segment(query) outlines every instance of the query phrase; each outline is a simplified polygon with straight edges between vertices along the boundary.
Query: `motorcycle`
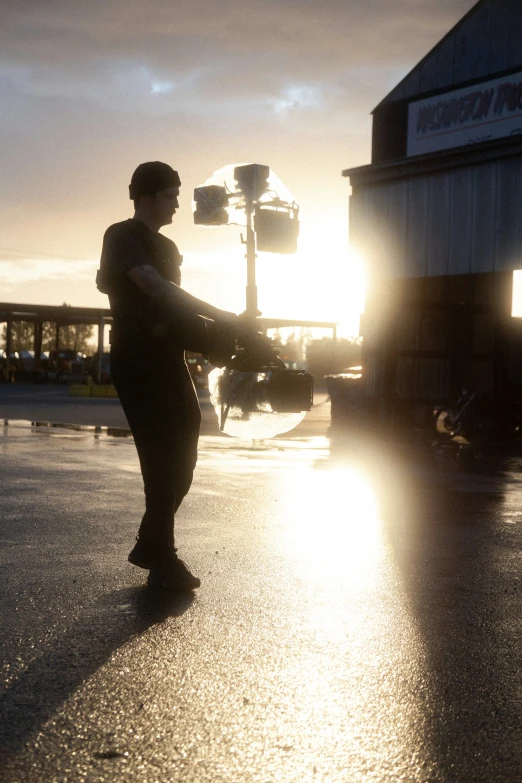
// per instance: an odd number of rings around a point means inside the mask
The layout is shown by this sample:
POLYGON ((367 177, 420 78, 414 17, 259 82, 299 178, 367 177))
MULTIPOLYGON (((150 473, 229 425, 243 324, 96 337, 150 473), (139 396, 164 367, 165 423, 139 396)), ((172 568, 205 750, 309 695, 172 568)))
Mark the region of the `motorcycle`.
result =
POLYGON ((479 398, 476 392, 470 389, 464 389, 453 407, 437 406, 433 411, 434 426, 437 437, 433 444, 439 462, 447 462, 448 458, 460 465, 481 457, 485 446, 491 443, 498 435, 493 404, 487 394, 479 398))

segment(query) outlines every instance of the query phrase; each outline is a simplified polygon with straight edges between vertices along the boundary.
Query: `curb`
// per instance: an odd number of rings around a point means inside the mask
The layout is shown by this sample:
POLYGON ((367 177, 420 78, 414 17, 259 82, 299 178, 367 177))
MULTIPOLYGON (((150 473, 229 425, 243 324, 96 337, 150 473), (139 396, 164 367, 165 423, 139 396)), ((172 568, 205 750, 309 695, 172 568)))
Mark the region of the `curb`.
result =
POLYGON ((104 385, 92 384, 73 384, 69 386, 69 396, 78 397, 114 398, 118 398, 118 395, 113 384, 104 385))

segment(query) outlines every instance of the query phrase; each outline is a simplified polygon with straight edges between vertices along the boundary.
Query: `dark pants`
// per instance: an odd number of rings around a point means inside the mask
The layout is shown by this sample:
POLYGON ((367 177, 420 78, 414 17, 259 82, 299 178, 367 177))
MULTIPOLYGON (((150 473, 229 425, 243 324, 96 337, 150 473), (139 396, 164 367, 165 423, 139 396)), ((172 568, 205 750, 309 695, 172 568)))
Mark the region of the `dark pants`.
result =
POLYGON ((190 488, 197 459, 197 447, 201 418, 198 400, 186 363, 166 361, 164 357, 155 362, 149 357, 132 356, 113 347, 111 351, 111 374, 134 439, 140 462, 144 485, 146 508, 139 531, 139 542, 154 555, 160 556, 174 548, 174 515, 190 488))

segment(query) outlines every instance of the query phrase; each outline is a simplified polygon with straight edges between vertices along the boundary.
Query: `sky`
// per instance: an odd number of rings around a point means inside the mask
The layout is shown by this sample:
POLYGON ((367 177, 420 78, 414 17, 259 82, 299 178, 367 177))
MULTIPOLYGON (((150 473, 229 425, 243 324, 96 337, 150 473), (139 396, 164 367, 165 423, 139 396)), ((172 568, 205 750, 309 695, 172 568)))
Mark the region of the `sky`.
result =
POLYGON ((255 162, 269 165, 291 192, 300 207, 301 228, 298 252, 294 257, 260 253, 257 264, 260 310, 268 317, 341 321, 350 333, 355 333, 364 290, 364 262, 349 252, 348 183, 340 171, 370 162, 372 109, 475 3, 471 0, 129 0, 0 0, 0 301, 108 307, 107 299, 93 284, 105 228, 133 215, 127 189, 133 169, 144 160, 164 160, 179 171, 182 182, 180 209, 164 233, 175 241, 184 257, 183 286, 220 307, 238 312, 244 310, 246 273, 239 227, 195 227, 192 217, 192 190, 226 164, 255 162))

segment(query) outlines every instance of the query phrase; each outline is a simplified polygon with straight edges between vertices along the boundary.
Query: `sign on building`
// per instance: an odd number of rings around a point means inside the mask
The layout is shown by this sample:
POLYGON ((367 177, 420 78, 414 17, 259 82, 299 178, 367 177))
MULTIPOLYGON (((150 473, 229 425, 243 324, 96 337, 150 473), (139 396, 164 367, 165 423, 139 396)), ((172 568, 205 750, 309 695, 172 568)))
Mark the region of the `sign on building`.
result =
POLYGON ((414 156, 515 135, 522 134, 522 72, 510 76, 488 81, 409 104, 407 156, 414 156))

